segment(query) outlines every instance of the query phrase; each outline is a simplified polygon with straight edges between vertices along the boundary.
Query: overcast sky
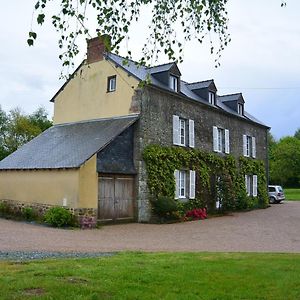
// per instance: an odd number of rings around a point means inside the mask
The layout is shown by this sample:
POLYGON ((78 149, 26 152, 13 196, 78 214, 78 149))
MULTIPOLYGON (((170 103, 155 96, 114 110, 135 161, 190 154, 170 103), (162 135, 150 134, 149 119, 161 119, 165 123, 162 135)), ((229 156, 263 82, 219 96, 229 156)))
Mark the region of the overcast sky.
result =
MULTIPOLYGON (((281 0, 230 0, 228 6, 230 22, 229 27, 232 41, 223 53, 221 60, 221 67, 214 69, 214 58, 210 54, 208 44, 200 45, 192 42, 186 45, 184 63, 179 66, 184 80, 192 82, 214 78, 219 94, 242 92, 245 100, 245 109, 266 124, 272 127, 271 131, 276 138, 293 134, 300 125, 300 0, 288 0, 286 9, 280 7, 281 0)), ((7 111, 17 106, 23 109, 25 113, 30 113, 40 106, 44 106, 52 117, 53 111, 53 105, 48 102, 63 83, 59 78, 61 67, 58 57, 57 36, 54 30, 50 27, 45 26, 43 31, 38 31, 39 38, 35 47, 28 48, 26 41, 31 21, 32 10, 35 0, 22 1, 18 0, 9 0, 0 11, 1 34, 0 39, 0 84, 1 88, 0 103, 3 109, 7 111)), ((130 42, 133 48, 143 42, 144 34, 142 24, 135 29, 134 37, 130 42)), ((83 58, 85 51, 84 45, 79 59, 83 58)))

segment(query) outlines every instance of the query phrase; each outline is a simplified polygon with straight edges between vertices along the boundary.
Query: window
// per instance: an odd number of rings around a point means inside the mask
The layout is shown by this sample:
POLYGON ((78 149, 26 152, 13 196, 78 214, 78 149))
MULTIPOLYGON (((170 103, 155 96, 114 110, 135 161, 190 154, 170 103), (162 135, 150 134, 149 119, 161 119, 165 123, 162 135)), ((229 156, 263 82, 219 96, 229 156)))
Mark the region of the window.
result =
POLYGON ((250 157, 251 155, 252 140, 250 136, 247 136, 246 139, 246 156, 250 157))
POLYGON ((192 148, 194 148, 195 144, 194 143, 194 121, 190 119, 190 120, 185 119, 175 115, 173 115, 173 144, 175 145, 184 146, 188 146, 192 148))
POLYGON ((213 149, 216 153, 217 152, 229 154, 230 153, 229 134, 229 130, 214 126, 213 129, 213 149))
POLYGON ((170 74, 169 84, 170 88, 176 92, 178 92, 178 77, 171 75, 170 74))
POLYGON ((175 199, 195 199, 195 183, 196 175, 195 171, 191 170, 188 171, 184 170, 175 170, 174 174, 175 180, 175 199), (187 189, 188 183, 189 185, 189 189, 187 189), (186 193, 190 192, 189 193, 189 194, 186 193))
POLYGON ((249 196, 257 197, 257 175, 245 175, 245 186, 248 197, 249 196))
POLYGON ((186 172, 184 171, 179 171, 179 198, 185 198, 186 192, 186 172))
POLYGON ((209 103, 213 105, 216 105, 215 93, 213 92, 209 92, 208 96, 209 94, 209 103))
POLYGON ((221 186, 222 184, 222 180, 220 176, 216 176, 216 180, 215 184, 216 188, 216 209, 221 209, 222 207, 222 203, 223 199, 222 198, 222 190, 221 186))
POLYGON ((243 155, 246 157, 251 157, 256 158, 256 138, 248 135, 243 135, 243 155))
POLYGON ((238 113, 239 115, 243 115, 243 104, 239 103, 238 104, 238 113))
POLYGON ((185 145, 185 121, 184 119, 180 119, 180 133, 179 131, 180 139, 180 145, 186 146, 185 145))
POLYGON ((217 146, 218 152, 225 152, 224 136, 224 129, 220 128, 218 128, 218 142, 217 146))
POLYGON ((116 90, 116 75, 108 77, 107 82, 107 92, 112 92, 116 90))

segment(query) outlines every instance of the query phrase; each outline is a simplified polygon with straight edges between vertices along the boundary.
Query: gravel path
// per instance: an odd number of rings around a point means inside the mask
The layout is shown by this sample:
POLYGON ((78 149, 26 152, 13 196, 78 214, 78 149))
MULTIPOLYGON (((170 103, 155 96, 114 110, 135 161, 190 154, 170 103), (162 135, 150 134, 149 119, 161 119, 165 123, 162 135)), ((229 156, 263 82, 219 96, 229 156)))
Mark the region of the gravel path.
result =
POLYGON ((128 224, 104 226, 100 229, 90 230, 65 230, 0 219, 0 251, 4 252, 19 251, 29 253, 33 251, 41 252, 88 253, 111 252, 129 250, 142 251, 220 251, 237 252, 241 251, 250 252, 291 252, 300 253, 300 201, 273 205, 267 209, 234 214, 230 216, 218 217, 205 220, 164 225, 144 224, 132 223, 128 224))

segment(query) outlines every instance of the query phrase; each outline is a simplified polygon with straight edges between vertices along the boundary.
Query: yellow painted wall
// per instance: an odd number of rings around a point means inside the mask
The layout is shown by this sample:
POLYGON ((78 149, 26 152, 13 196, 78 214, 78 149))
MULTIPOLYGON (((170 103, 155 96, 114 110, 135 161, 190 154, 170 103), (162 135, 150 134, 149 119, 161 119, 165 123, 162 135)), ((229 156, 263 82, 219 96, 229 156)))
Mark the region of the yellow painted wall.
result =
POLYGON ((77 208, 79 189, 79 170, 41 170, 37 171, 33 170, 28 170, 24 171, 20 170, 21 171, 0 171, 0 199, 5 199, 28 203, 42 203, 52 205, 63 205, 63 199, 67 198, 67 206, 77 208))
POLYGON ((104 60, 89 64, 83 64, 77 72, 74 78, 70 80, 62 91, 56 96, 54 106, 54 124, 56 124, 108 117, 127 115, 130 113, 131 102, 134 91, 138 84, 138 80, 133 77, 128 75, 122 68, 116 66, 111 61, 104 60), (116 91, 112 92, 107 92, 107 78, 116 74, 116 91))
POLYGON ((82 208, 86 207, 87 208, 97 208, 98 204, 98 173, 96 172, 97 156, 96 154, 91 158, 84 164, 80 167, 79 174, 79 201, 78 206, 82 208))
POLYGON ((0 200, 12 200, 27 203, 39 203, 63 206, 65 198, 68 207, 77 208, 97 208, 98 202, 98 174, 96 170, 97 155, 96 154, 78 169, 68 170, 34 170, 4 171, 0 172, 0 200))

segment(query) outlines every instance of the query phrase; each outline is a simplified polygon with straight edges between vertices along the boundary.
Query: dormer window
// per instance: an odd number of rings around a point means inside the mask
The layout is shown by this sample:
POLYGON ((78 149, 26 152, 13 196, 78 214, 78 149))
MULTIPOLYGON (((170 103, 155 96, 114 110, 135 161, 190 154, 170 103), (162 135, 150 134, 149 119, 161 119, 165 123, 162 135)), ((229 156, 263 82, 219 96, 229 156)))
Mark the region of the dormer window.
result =
POLYGON ((175 75, 170 75, 169 84, 169 86, 173 91, 178 92, 178 84, 179 80, 178 77, 174 76, 175 75))
POLYGON ((208 99, 210 104, 215 105, 216 105, 216 100, 215 93, 211 92, 209 92, 209 98, 208 99))
POLYGON ((238 113, 239 115, 243 115, 243 104, 239 103, 238 104, 238 113))

